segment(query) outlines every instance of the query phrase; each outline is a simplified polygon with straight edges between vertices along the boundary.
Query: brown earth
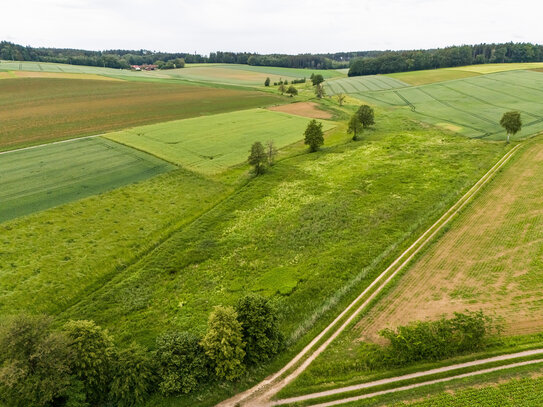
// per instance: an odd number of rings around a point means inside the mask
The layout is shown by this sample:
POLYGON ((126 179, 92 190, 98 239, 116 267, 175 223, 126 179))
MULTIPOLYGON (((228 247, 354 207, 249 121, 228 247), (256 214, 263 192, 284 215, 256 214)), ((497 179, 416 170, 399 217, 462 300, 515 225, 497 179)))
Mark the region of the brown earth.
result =
POLYGON ((305 117, 320 119, 328 119, 332 118, 332 114, 319 108, 317 103, 310 102, 297 102, 278 106, 270 107, 269 110, 282 112, 305 117))
POLYGON ((11 148, 50 141, 96 134, 146 124, 264 106, 277 103, 284 99, 278 96, 252 91, 225 89, 187 85, 124 81, 104 81, 57 78, 16 78, 18 79, 0 79, 0 149, 11 148))
POLYGON ((527 334, 543 330, 543 204, 541 200, 543 187, 543 139, 531 143, 453 223, 450 230, 422 255, 398 281, 395 286, 357 325, 362 340, 383 342, 377 332, 386 327, 395 327, 416 320, 435 319, 444 314, 449 315, 454 311, 481 310, 504 318, 505 334, 527 334))

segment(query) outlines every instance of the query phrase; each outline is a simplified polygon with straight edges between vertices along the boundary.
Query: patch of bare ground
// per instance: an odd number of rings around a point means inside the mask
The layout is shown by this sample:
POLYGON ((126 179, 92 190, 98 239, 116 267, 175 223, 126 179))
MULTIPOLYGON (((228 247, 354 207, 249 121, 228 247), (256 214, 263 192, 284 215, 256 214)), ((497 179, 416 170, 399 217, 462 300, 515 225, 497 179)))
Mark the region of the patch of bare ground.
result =
POLYGON ((456 220, 448 231, 411 266, 387 295, 381 299, 357 325, 361 340, 383 343, 378 333, 381 329, 403 325, 416 320, 435 319, 444 314, 449 315, 456 311, 481 309, 491 314, 502 317, 506 334, 526 334, 540 331, 543 327, 543 200, 543 140, 539 139, 528 145, 521 153, 456 220))
POLYGON ((322 119, 328 119, 332 118, 332 114, 319 108, 317 103, 312 102, 299 102, 295 103, 271 107, 270 106, 269 110, 282 112, 295 115, 311 118, 322 119))

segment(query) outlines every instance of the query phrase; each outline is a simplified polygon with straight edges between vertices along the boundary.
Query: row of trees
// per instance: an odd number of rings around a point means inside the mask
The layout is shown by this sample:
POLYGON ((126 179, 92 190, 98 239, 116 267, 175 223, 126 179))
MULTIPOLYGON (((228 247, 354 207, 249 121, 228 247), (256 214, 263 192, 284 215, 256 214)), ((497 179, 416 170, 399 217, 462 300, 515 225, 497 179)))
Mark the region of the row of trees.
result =
POLYGON ((522 62, 538 62, 543 61, 543 45, 537 45, 529 43, 505 43, 503 44, 485 44, 458 46, 449 47, 441 49, 402 51, 389 51, 374 57, 368 57, 353 59, 350 63, 349 76, 356 76, 441 68, 476 64, 522 62))
POLYGON ((59 330, 52 329, 52 321, 50 317, 21 315, 2 320, 0 326, 0 404, 18 407, 37 406, 66 406, 79 407, 108 405, 131 406, 144 400, 148 394, 157 391, 167 395, 186 393, 196 390, 206 382, 213 381, 234 380, 240 377, 248 367, 267 361, 281 350, 284 340, 278 326, 278 314, 276 309, 266 298, 250 295, 240 299, 235 307, 216 307, 209 317, 208 328, 203 338, 188 332, 174 332, 161 335, 156 339, 156 349, 152 352, 134 343, 124 348, 117 347, 109 333, 91 321, 70 321, 59 330))

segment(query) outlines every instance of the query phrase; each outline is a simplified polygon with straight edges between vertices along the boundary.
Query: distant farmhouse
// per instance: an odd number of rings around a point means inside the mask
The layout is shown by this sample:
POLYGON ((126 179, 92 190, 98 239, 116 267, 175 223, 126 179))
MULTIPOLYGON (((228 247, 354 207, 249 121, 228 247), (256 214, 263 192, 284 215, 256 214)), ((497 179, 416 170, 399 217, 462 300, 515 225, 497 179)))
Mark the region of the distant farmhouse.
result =
POLYGON ((143 71, 141 70, 150 71, 155 70, 159 67, 157 65, 149 64, 144 64, 142 65, 131 65, 131 69, 137 71, 143 71))

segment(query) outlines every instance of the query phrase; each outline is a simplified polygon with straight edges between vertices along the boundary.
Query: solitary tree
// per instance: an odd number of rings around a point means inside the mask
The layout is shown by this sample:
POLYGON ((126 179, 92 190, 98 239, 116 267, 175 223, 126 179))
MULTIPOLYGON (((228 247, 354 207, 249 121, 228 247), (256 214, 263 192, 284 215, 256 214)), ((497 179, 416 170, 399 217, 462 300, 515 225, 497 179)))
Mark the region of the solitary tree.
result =
POLYGON ((363 128, 363 126, 359 118, 358 114, 354 114, 351 118, 348 125, 348 133, 353 135, 352 139, 356 141, 357 139, 358 141, 358 134, 362 132, 363 128))
POLYGON ((264 83, 265 86, 268 87, 270 86, 270 79, 271 78, 267 77, 264 83))
POLYGON ((290 94, 291 97, 296 95, 298 94, 298 90, 292 85, 290 85, 288 89, 286 91, 287 94, 290 94))
POLYGON ((520 112, 516 111, 511 111, 503 114, 503 115, 500 121, 500 125, 506 130, 507 134, 507 143, 511 142, 510 141, 510 135, 514 135, 513 136, 521 130, 522 124, 520 112))
POLYGON ((337 95, 337 98, 339 106, 342 106, 345 100, 346 96, 343 94, 341 93, 337 95))
POLYGON ((366 105, 361 105, 363 106, 360 106, 357 112, 358 117, 364 128, 366 128, 374 124, 374 112, 372 108, 370 106, 366 105))
POLYGON ((245 369, 243 362, 245 355, 241 324, 237 319, 237 314, 233 307, 227 307, 217 306, 211 314, 208 321, 208 329, 201 343, 207 355, 211 360, 215 368, 215 372, 218 377, 233 380, 240 376, 245 369))
POLYGON ((325 92, 324 87, 322 84, 319 84, 315 86, 315 93, 316 95, 319 99, 324 97, 325 96, 325 92))
POLYGON ((275 161, 275 158, 278 152, 277 148, 275 147, 275 143, 271 140, 266 143, 266 152, 268 160, 268 165, 273 166, 275 161))
POLYGON ((313 119, 309 123, 304 133, 305 138, 304 143, 310 147, 310 151, 314 152, 318 150, 320 146, 324 144, 324 139, 322 127, 322 123, 320 123, 313 119))
POLYGON ((249 157, 248 158, 249 164, 253 166, 256 175, 262 174, 264 171, 266 163, 268 159, 268 156, 261 142, 257 141, 258 142, 254 142, 251 148, 249 157))
POLYGON ((278 89, 280 92, 282 96, 284 94, 286 90, 286 87, 281 81, 278 88, 278 89))
POLYGON ((320 74, 314 74, 311 79, 312 81, 313 86, 315 86, 320 84, 325 81, 324 80, 323 76, 320 74))

